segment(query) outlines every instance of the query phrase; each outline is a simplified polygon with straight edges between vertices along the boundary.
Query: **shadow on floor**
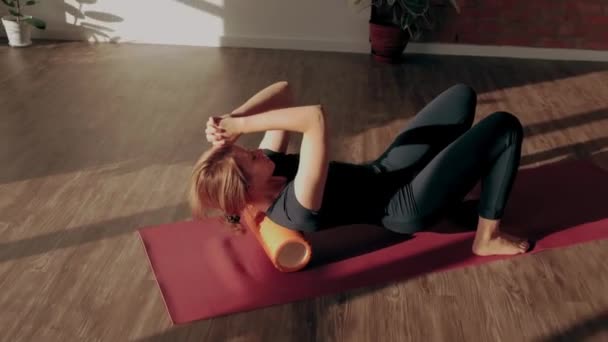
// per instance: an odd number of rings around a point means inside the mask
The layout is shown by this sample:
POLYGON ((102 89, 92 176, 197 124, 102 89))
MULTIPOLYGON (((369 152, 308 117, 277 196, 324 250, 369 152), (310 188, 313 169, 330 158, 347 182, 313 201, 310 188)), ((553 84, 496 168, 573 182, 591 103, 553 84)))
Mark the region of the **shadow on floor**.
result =
POLYGON ((557 147, 555 148, 522 156, 521 161, 521 166, 527 166, 533 164, 539 163, 556 158, 563 158, 564 160, 583 159, 588 159, 608 147, 608 137, 604 137, 581 143, 577 143, 569 145, 557 147))
MULTIPOLYGON (((46 253, 54 250, 66 248, 134 232, 141 227, 174 220, 178 217, 183 217, 188 210, 186 203, 175 206, 170 206, 126 216, 59 231, 37 235, 33 237, 4 243, 0 243, 0 262, 3 262, 46 253)), ((42 229, 32 227, 31 230, 38 231, 42 229)))
POLYGON ((599 334, 604 334, 603 337, 608 337, 608 311, 604 311, 598 315, 589 319, 580 322, 563 331, 558 332, 552 335, 536 340, 539 342, 580 342, 587 341, 599 334))

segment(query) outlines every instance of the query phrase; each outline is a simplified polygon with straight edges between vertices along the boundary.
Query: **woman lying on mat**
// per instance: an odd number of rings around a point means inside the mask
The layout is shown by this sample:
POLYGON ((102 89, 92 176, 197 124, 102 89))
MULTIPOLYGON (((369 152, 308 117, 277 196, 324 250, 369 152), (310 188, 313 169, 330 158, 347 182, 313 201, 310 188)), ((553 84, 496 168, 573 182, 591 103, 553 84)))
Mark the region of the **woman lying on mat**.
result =
POLYGON ((444 91, 422 109, 376 160, 361 165, 331 161, 328 153, 329 133, 323 107, 319 105, 294 106, 289 85, 280 81, 262 90, 230 114, 209 118, 206 129, 206 138, 214 146, 200 157, 193 170, 190 201, 194 216, 201 217, 205 209, 219 209, 234 223, 245 208, 251 208, 266 215, 273 221, 287 228, 305 232, 351 224, 376 224, 398 233, 412 234, 436 224, 453 205, 460 203, 478 181, 482 182, 477 228, 472 250, 477 255, 510 255, 526 252, 530 243, 499 231, 500 221, 518 170, 523 132, 521 124, 514 115, 504 112, 493 113, 473 126, 477 94, 468 86, 459 83, 444 91), (249 150, 234 144, 240 135, 254 132, 266 132, 258 149, 249 150), (303 133, 299 154, 287 154, 288 132, 303 133))

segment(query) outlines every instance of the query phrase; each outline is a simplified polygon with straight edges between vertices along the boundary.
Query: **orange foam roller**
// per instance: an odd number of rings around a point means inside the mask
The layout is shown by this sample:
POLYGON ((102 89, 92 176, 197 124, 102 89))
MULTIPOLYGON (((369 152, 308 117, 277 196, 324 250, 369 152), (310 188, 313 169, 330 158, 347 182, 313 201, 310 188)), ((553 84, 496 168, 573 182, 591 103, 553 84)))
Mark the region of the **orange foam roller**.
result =
POLYGON ((270 260, 277 269, 282 272, 295 272, 305 267, 311 259, 311 247, 309 243, 300 232, 286 228, 276 223, 264 216, 261 220, 253 220, 249 219, 247 225, 255 236, 257 240, 263 248, 270 260))

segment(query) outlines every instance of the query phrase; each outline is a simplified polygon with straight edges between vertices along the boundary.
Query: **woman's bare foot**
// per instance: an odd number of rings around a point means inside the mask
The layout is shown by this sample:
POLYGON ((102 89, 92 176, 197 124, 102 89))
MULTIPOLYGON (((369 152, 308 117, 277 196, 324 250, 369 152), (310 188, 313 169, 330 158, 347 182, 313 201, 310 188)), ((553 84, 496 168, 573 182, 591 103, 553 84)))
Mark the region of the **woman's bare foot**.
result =
POLYGON ((472 249, 474 254, 479 256, 500 255, 512 255, 524 253, 528 250, 529 244, 525 239, 521 239, 499 231, 499 220, 490 220, 480 217, 472 249))
POLYGON ((527 252, 530 244, 525 240, 514 241, 499 234, 499 235, 486 240, 476 238, 473 245, 473 253, 479 256, 500 255, 513 255, 527 252))

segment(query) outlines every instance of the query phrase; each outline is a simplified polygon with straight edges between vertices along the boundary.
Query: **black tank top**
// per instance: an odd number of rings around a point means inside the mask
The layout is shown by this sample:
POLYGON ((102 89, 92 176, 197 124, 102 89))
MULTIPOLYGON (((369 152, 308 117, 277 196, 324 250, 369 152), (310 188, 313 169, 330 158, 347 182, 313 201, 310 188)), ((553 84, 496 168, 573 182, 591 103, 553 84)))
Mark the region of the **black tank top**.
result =
POLYGON ((294 190, 294 179, 297 172, 299 158, 299 154, 286 154, 264 149, 263 151, 275 164, 274 176, 287 177, 287 183, 277 198, 267 210, 266 215, 275 222, 287 228, 301 231, 310 232, 343 225, 354 224, 377 224, 384 213, 382 196, 378 196, 379 186, 379 178, 370 166, 333 161, 329 163, 328 173, 323 198, 322 207, 317 211, 307 209, 297 200, 294 190))

